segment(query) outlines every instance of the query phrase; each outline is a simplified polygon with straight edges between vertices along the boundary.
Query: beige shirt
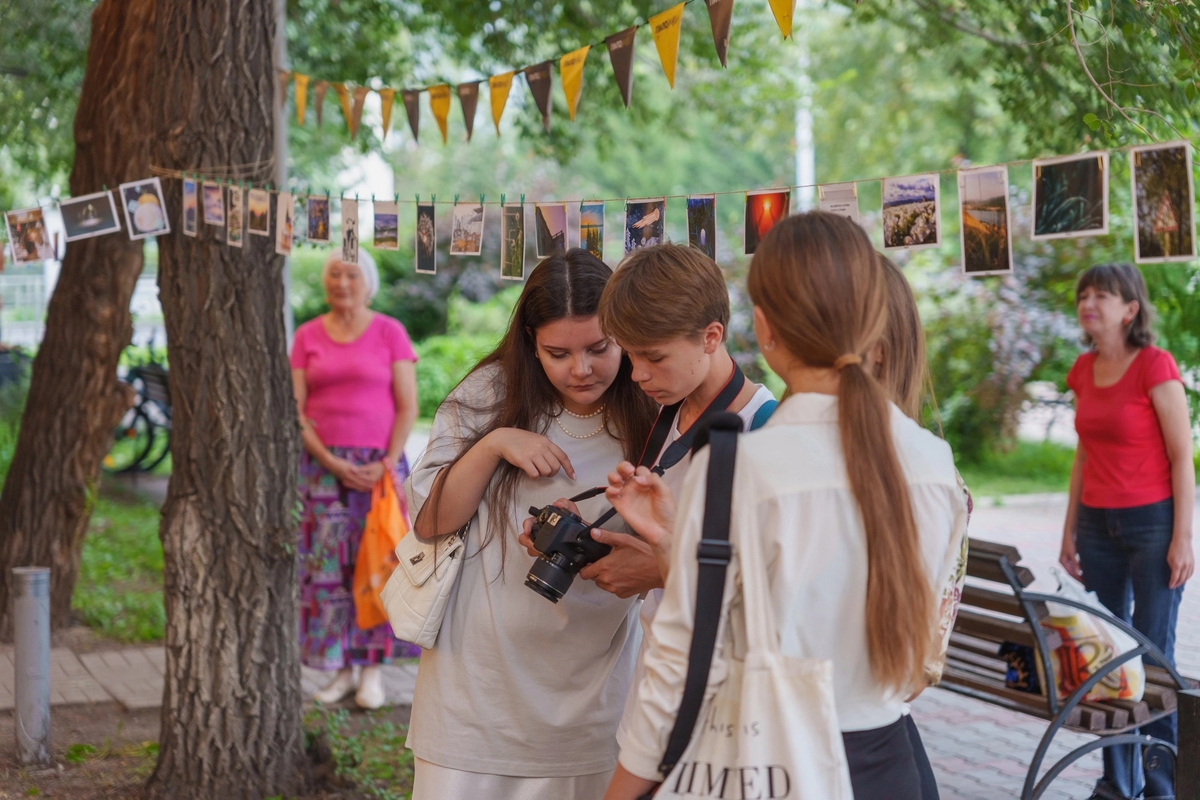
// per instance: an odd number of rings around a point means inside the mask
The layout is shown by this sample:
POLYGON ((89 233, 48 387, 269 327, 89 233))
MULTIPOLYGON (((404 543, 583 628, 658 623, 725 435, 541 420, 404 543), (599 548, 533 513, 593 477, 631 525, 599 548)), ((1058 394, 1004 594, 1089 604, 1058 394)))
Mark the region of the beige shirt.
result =
MULTIPOLYGON (((407 743, 417 757, 441 766, 468 771, 520 777, 559 777, 585 775, 613 769, 616 763, 615 731, 630 683, 638 642, 637 599, 620 599, 577 577, 563 599, 555 605, 523 584, 533 559, 516 541, 530 506, 539 507, 605 483, 607 473, 623 458, 620 443, 605 432, 587 439, 572 439, 550 419, 542 432, 567 453, 578 476, 574 483, 563 473, 542 480, 520 478, 513 508, 491 508, 483 502, 469 527, 465 560, 434 647, 422 652, 407 743), (499 540, 478 548, 494 514, 504 515, 511 526, 503 558, 499 540)), ((435 417, 429 445, 404 486, 414 518, 426 500, 438 472, 454 460, 462 438, 488 422, 475 414, 456 414, 444 408, 435 417)), ((497 368, 486 368, 467 378, 454 394, 482 407, 499 391, 497 368)), ((564 416, 561 422, 577 435, 589 433, 599 424, 598 418, 581 420, 564 416)), ((579 503, 585 520, 593 520, 608 508, 603 496, 579 503)), ((624 524, 617 517, 604 527, 623 532, 624 524)))
MULTIPOLYGON (((733 539, 750 535, 766 536, 771 599, 779 629, 781 651, 793 657, 832 660, 839 727, 844 731, 875 729, 895 722, 904 711, 904 696, 879 684, 872 675, 866 637, 867 546, 860 512, 848 482, 837 424, 837 397, 800 393, 783 402, 763 429, 741 436, 736 460, 731 521, 733 539)), ((701 533, 709 452, 705 449, 692 460, 681 496, 672 544, 671 565, 662 601, 646 636, 645 678, 635 687, 636 703, 619 761, 629 772, 647 779, 658 779, 658 767, 677 713, 683 687, 694 620, 697 571, 696 549, 701 533)), ((966 529, 967 511, 948 445, 891 406, 892 435, 907 477, 930 592, 946 584, 952 563, 945 554, 966 529)), ((722 613, 722 628, 709 677, 710 691, 726 677, 730 659, 744 654, 745 634, 740 615, 728 613, 739 601, 741 575, 736 547, 727 577, 722 613)))

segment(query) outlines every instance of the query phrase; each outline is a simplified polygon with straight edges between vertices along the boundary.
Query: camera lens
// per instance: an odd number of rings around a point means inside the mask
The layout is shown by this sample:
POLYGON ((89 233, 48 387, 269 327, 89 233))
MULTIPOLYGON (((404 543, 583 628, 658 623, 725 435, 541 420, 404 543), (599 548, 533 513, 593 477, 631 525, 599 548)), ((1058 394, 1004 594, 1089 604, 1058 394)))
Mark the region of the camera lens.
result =
POLYGON ((567 592, 573 581, 574 575, 546 558, 539 558, 533 563, 524 584, 552 602, 557 603, 567 592))

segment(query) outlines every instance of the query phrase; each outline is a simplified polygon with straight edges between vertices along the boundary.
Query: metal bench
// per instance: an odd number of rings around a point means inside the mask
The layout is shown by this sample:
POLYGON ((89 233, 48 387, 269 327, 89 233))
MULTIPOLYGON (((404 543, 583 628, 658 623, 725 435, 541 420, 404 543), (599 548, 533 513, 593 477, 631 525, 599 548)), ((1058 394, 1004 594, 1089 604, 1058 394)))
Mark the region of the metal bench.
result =
MULTIPOLYGON (((1165 664, 1161 651, 1138 632, 1112 616, 1063 598, 1025 590, 1034 582, 1034 574, 1020 563, 1021 557, 1016 547, 971 539, 969 546, 967 577, 940 687, 1051 722, 1030 763, 1021 795, 1022 800, 1037 800, 1065 769, 1084 755, 1106 747, 1130 744, 1158 748, 1176 764, 1180 750, 1175 745, 1138 733, 1139 727, 1177 712, 1180 690, 1197 689, 1197 682, 1183 677, 1173 668, 1164 669, 1147 665, 1146 693, 1142 701, 1116 700, 1084 703, 1083 697, 1108 674, 1137 655, 1150 656, 1165 664), (1078 608, 1126 631, 1139 645, 1113 659, 1062 701, 1056 696, 1052 652, 1063 643, 1058 633, 1039 624, 1050 615, 1045 604, 1049 601, 1078 608), (1028 646, 1035 651, 1041 694, 1010 689, 1005 682, 1007 666, 998 653, 1005 642, 1028 646), (1038 775, 1054 737, 1063 728, 1100 737, 1071 751, 1047 770, 1039 781, 1038 775)), ((1187 744, 1197 750, 1195 741, 1187 744)))

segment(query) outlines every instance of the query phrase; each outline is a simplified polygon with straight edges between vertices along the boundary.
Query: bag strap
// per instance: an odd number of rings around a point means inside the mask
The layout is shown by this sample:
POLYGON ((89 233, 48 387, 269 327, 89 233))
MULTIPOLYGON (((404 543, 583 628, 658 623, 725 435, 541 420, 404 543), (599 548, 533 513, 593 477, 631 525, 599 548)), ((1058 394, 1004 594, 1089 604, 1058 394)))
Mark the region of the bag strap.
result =
POLYGON ((723 412, 710 417, 704 428, 697 434, 695 447, 698 451, 707 443, 711 448, 706 480, 706 495, 701 538, 697 550, 699 564, 696 594, 696 612, 688 666, 680 708, 659 768, 664 777, 670 773, 682 756, 692 736, 705 694, 720 621, 726 574, 733 548, 729 542, 733 483, 738 434, 744 425, 738 414, 723 412))
POLYGON ((735 361, 729 380, 692 425, 659 456, 661 450, 675 424, 683 401, 661 409, 639 461, 639 466, 651 467, 660 475, 681 461, 694 447, 695 440, 704 422, 727 410, 742 390, 747 379, 735 361))

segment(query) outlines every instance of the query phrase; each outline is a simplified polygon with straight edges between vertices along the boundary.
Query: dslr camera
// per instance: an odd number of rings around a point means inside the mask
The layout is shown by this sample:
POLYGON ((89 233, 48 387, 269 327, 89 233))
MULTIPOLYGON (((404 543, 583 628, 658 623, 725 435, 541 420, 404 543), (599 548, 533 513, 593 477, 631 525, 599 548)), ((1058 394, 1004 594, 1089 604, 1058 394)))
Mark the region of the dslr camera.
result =
POLYGON ((539 509, 530 507, 529 512, 535 519, 530 533, 534 548, 541 554, 533 564, 524 584, 555 604, 565 595, 578 572, 586 566, 609 554, 612 548, 593 539, 590 534, 592 527, 577 515, 565 509, 550 505, 539 509))

